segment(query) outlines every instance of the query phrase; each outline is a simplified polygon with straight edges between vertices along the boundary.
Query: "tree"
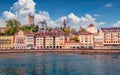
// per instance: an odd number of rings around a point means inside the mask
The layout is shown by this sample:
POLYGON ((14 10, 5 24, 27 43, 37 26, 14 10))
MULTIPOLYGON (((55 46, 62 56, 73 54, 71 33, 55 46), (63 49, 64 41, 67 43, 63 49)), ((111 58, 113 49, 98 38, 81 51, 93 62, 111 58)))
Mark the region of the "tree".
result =
POLYGON ((47 27, 46 30, 51 31, 53 29, 51 27, 47 27))
POLYGON ((20 22, 14 19, 9 19, 11 20, 6 21, 6 27, 10 27, 17 28, 19 25, 20 27, 20 22))
POLYGON ((73 38, 74 41, 78 42, 79 40, 78 41, 78 36, 76 34, 73 38))
POLYGON ((36 26, 32 24, 33 25, 26 26, 22 26, 22 28, 20 28, 24 31, 29 32, 37 32, 38 30, 38 26, 36 26))
POLYGON ((12 35, 16 32, 20 30, 20 22, 14 19, 9 19, 11 20, 6 21, 6 26, 5 35, 12 35))
POLYGON ((69 34, 70 34, 70 28, 68 27, 64 29, 65 32, 69 34))
POLYGON ((0 30, 0 35, 2 35, 3 34, 0 30))

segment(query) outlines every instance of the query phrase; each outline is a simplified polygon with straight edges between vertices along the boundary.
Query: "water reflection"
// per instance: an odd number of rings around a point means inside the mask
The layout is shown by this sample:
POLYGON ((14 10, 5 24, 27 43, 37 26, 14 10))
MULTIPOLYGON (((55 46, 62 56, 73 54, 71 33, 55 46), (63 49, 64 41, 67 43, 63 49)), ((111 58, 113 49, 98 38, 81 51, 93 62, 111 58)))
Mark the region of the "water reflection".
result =
POLYGON ((20 54, 14 53, 15 54, 10 53, 12 54, 0 54, 0 75, 120 75, 120 56, 118 55, 116 60, 115 58, 114 60, 113 55, 81 55, 59 54, 49 54, 31 53, 24 53, 20 54))

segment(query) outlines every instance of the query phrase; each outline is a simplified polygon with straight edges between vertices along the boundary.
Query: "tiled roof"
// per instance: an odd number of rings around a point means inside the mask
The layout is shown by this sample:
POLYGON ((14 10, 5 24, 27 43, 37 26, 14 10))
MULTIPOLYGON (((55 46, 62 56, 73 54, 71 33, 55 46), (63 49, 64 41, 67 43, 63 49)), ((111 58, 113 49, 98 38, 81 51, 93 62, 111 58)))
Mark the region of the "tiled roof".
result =
POLYGON ((87 27, 95 27, 93 26, 95 25, 91 24, 87 27))
POLYGON ((120 27, 116 27, 112 28, 101 28, 101 29, 103 32, 108 31, 113 31, 114 30, 115 31, 120 30, 120 27))
MULTIPOLYGON (((33 36, 33 33, 31 32, 27 32, 20 30, 21 31, 22 31, 24 35, 29 36, 33 36)), ((13 35, 17 35, 19 33, 17 32, 13 35)))
MULTIPOLYGON (((57 28, 53 29, 52 31, 48 31, 48 30, 36 32, 32 33, 27 33, 29 32, 22 31, 24 35, 29 36, 41 36, 39 37, 48 36, 68 36, 70 35, 57 28)), ((18 33, 18 32, 14 34, 15 35, 19 34, 18 33)))
POLYGON ((80 32, 79 31, 79 35, 92 35, 94 34, 85 30, 80 32))
POLYGON ((56 28, 51 31, 47 31, 47 30, 39 32, 34 33, 35 36, 67 36, 69 35, 58 28, 56 28))

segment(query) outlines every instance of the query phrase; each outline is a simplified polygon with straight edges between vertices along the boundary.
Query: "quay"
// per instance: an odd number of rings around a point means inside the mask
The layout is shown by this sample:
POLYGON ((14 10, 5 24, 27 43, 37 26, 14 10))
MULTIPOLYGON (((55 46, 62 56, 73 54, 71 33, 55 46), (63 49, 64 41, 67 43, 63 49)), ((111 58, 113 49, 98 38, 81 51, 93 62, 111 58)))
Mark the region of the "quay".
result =
POLYGON ((16 50, 13 49, 9 50, 0 50, 0 53, 66 53, 70 54, 68 53, 72 54, 70 53, 75 54, 120 54, 120 50, 103 50, 97 49, 99 50, 93 50, 95 49, 90 50, 84 49, 86 50, 71 49, 67 50, 69 49, 43 49, 39 50, 35 49, 31 50, 26 49, 22 50, 23 49, 16 50))

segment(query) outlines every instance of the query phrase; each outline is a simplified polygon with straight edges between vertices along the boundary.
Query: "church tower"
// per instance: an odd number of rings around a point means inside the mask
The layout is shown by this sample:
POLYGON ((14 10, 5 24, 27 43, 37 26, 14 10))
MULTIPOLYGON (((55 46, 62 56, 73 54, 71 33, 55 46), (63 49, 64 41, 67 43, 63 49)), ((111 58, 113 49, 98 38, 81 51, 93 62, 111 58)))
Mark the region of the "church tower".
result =
POLYGON ((62 28, 66 28, 66 20, 64 19, 62 23, 62 28))
POLYGON ((34 15, 31 15, 29 12, 28 17, 28 22, 29 26, 30 24, 34 24, 34 15))

